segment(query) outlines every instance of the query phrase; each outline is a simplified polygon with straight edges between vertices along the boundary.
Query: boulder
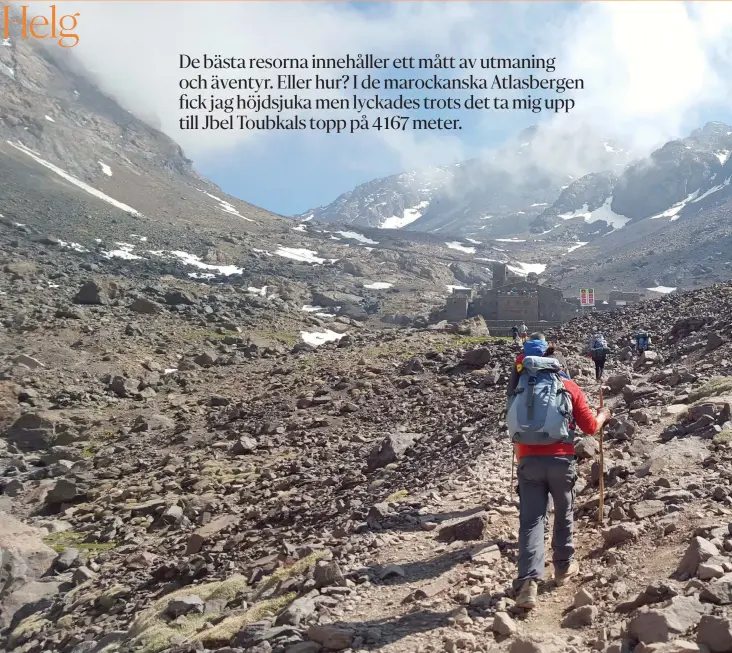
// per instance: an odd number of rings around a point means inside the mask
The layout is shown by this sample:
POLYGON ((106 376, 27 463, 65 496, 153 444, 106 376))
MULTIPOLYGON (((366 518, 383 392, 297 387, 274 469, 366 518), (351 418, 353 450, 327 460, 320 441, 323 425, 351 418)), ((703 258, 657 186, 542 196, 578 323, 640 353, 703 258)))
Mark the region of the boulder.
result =
POLYGON ((662 608, 644 608, 638 611, 628 625, 628 633, 635 639, 646 644, 658 642, 669 642, 684 633, 697 623, 706 611, 705 607, 698 599, 691 597, 677 596, 662 608))
POLYGON ((492 626, 492 630, 501 636, 509 636, 515 634, 518 630, 517 624, 515 622, 506 612, 496 612, 492 626))
POLYGON ((613 375, 608 378, 606 383, 612 393, 617 394, 623 391, 624 388, 632 383, 632 378, 630 374, 625 373, 623 374, 613 375))
POLYGON ((718 616, 704 615, 699 622, 696 641, 699 645, 704 646, 712 653, 726 653, 732 650, 732 621, 727 618, 718 616))
POLYGON ((700 600, 720 605, 728 605, 732 604, 732 573, 728 573, 710 583, 708 586, 703 589, 700 595, 700 600))
POLYGON ((367 461, 367 467, 369 472, 386 466, 401 459, 405 453, 421 436, 414 433, 398 432, 388 436, 370 452, 367 461))
POLYGON ((627 523, 622 523, 602 530, 601 533, 607 547, 615 546, 637 539, 640 533, 640 529, 636 525, 627 523))
POLYGON ((648 368, 654 365, 659 362, 660 358, 657 352, 650 350, 645 350, 642 354, 637 360, 634 366, 636 370, 648 368))
POLYGON ((599 612, 598 607, 591 605, 586 605, 575 609, 574 609, 566 615, 561 624, 564 628, 579 628, 589 626, 593 624, 599 612))
POLYGON ((719 555, 719 551, 713 543, 701 537, 694 537, 686 551, 674 575, 680 580, 686 580, 695 576, 700 564, 710 559, 719 555))
POLYGON ((630 514, 634 519, 641 520, 665 512, 665 505, 663 501, 655 500, 643 500, 645 501, 640 501, 632 505, 630 509, 630 514))
POLYGON ((461 335, 480 337, 486 337, 490 336, 490 332, 483 316, 476 316, 459 322, 455 327, 455 331, 461 335))
POLYGON ((128 308, 136 313, 152 315, 157 314, 162 312, 162 306, 155 302, 145 298, 137 298, 128 308))
POLYGON ((451 540, 465 541, 480 540, 484 538, 490 521, 487 513, 480 513, 469 518, 444 527, 439 532, 438 539, 445 540, 451 540))
POLYGON ((4 435, 7 441, 15 445, 21 450, 26 452, 44 450, 51 448, 58 437, 57 430, 58 416, 50 411, 26 412, 18 418, 7 430, 4 435))
POLYGON ((307 632, 308 638, 313 641, 332 651, 339 651, 350 648, 355 634, 353 630, 348 628, 331 625, 311 625, 307 632))
POLYGON ((74 304, 87 305, 102 305, 107 303, 108 299, 103 287, 95 281, 90 280, 84 283, 72 300, 74 304))
POLYGON ((35 599, 55 594, 58 586, 51 583, 37 583, 38 579, 50 571, 57 556, 56 552, 42 541, 43 531, 29 526, 6 513, 0 512, 0 592, 0 628, 8 626, 16 612, 35 599))

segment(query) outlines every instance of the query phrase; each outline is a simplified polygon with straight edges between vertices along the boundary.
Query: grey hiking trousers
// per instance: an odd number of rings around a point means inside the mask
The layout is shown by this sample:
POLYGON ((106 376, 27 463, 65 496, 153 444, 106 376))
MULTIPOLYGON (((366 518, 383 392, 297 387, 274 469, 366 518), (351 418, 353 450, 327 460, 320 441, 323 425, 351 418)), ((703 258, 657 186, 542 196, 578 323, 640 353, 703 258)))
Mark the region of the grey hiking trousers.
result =
POLYGON ((577 479, 576 462, 574 456, 527 456, 520 459, 517 472, 520 494, 519 556, 517 586, 527 580, 542 580, 544 576, 545 557, 544 536, 548 499, 551 494, 554 505, 554 527, 551 545, 553 550, 553 562, 555 569, 561 572, 566 571, 574 556, 573 528, 575 485, 577 479))

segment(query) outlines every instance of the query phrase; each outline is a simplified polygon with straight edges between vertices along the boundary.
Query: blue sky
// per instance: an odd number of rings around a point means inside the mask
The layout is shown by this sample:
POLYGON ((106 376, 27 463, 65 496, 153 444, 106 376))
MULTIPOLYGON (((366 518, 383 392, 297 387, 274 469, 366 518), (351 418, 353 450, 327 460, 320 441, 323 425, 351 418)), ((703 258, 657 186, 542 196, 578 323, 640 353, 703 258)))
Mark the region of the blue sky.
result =
MULTIPOLYGON (((648 2, 629 3, 431 2, 365 3, 193 2, 179 3, 172 13, 170 3, 59 3, 61 11, 72 7, 82 13, 83 39, 76 52, 101 80, 103 88, 134 113, 156 116, 161 128, 182 146, 197 168, 232 195, 283 214, 294 214, 329 202, 359 183, 405 170, 450 163, 477 156, 539 120, 555 120, 550 115, 525 112, 461 112, 462 131, 388 133, 371 131, 359 135, 306 132, 196 132, 179 130, 179 53, 250 57, 336 57, 366 53, 382 56, 529 57, 557 57, 557 71, 548 75, 584 78, 586 90, 572 94, 579 104, 568 120, 592 120, 609 136, 623 135, 632 146, 640 149, 684 134, 708 120, 730 120, 726 107, 732 106, 732 2, 648 2), (130 48, 128 33, 134 28, 137 47, 130 48)), ((351 119, 353 112, 333 116, 351 119)), ((439 75, 464 75, 464 70, 439 75)), ((260 76, 284 71, 256 72, 260 76)))

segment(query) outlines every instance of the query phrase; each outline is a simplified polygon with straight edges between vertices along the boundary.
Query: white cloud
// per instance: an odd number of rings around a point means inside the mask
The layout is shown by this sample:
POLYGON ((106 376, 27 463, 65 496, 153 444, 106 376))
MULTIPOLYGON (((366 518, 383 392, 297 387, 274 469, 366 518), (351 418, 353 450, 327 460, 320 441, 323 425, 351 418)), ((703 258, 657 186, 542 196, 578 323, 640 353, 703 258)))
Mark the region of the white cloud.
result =
POLYGON ((687 123, 704 104, 721 103, 729 98, 732 86, 721 77, 721 72, 727 80, 727 67, 732 60, 732 50, 729 45, 732 23, 732 7, 715 3, 688 4, 677 2, 635 2, 631 3, 587 3, 570 22, 574 37, 565 42, 562 55, 573 75, 584 77, 588 90, 582 97, 582 111, 593 115, 596 121, 617 131, 631 134, 636 146, 650 146, 668 138, 683 135, 689 127, 687 123))
MULTIPOLYGON (((63 2, 58 11, 79 10, 80 45, 73 50, 102 81, 102 86, 140 116, 151 116, 199 163, 231 154, 245 146, 248 153, 277 139, 278 134, 235 131, 181 131, 178 127, 179 76, 193 72, 178 70, 179 54, 254 57, 336 57, 370 52, 378 56, 557 56, 557 76, 583 76, 587 90, 563 95, 577 99, 577 110, 559 122, 591 117, 605 130, 630 132, 634 143, 646 146, 686 132, 702 107, 710 102, 722 105, 731 98, 727 74, 732 58, 732 4, 720 2, 699 3, 655 2, 564 4, 504 3, 379 3, 362 10, 345 3, 287 3, 285 12, 281 3, 176 3, 83 3, 63 2)), ((404 169, 454 161, 475 152, 472 140, 467 147, 459 137, 473 133, 381 131, 358 135, 308 134, 314 150, 336 146, 344 165, 359 166, 359 160, 382 160, 397 153, 404 169)), ((477 133, 510 132, 508 127, 547 117, 541 114, 489 111, 477 133)), ((284 71, 214 71, 227 77, 274 76, 284 71)), ((297 91, 300 96, 315 97, 316 91, 297 91)))

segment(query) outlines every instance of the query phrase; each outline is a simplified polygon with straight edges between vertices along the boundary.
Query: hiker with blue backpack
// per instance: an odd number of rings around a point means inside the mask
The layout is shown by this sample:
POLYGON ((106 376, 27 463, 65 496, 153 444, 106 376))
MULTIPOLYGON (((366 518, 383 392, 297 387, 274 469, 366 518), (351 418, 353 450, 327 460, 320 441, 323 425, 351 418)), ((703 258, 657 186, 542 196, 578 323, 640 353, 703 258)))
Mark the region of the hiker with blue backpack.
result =
POLYGON ((641 331, 634 336, 636 343, 636 349, 638 354, 641 355, 650 348, 651 344, 651 338, 649 333, 645 331, 641 331))
POLYGON ((520 515, 518 577, 513 585, 517 591, 516 606, 526 610, 534 609, 537 599, 538 583, 544 577, 544 527, 549 497, 553 499, 555 513, 552 543, 555 583, 561 585, 579 573, 579 565, 574 559, 573 530, 574 506, 574 487, 577 477, 574 440, 577 429, 594 436, 611 416, 606 408, 599 409, 594 416, 581 390, 566 374, 566 363, 561 353, 554 351, 548 356, 549 346, 542 334, 532 334, 516 364, 509 381, 506 421, 518 459, 517 471, 520 499, 520 515))

